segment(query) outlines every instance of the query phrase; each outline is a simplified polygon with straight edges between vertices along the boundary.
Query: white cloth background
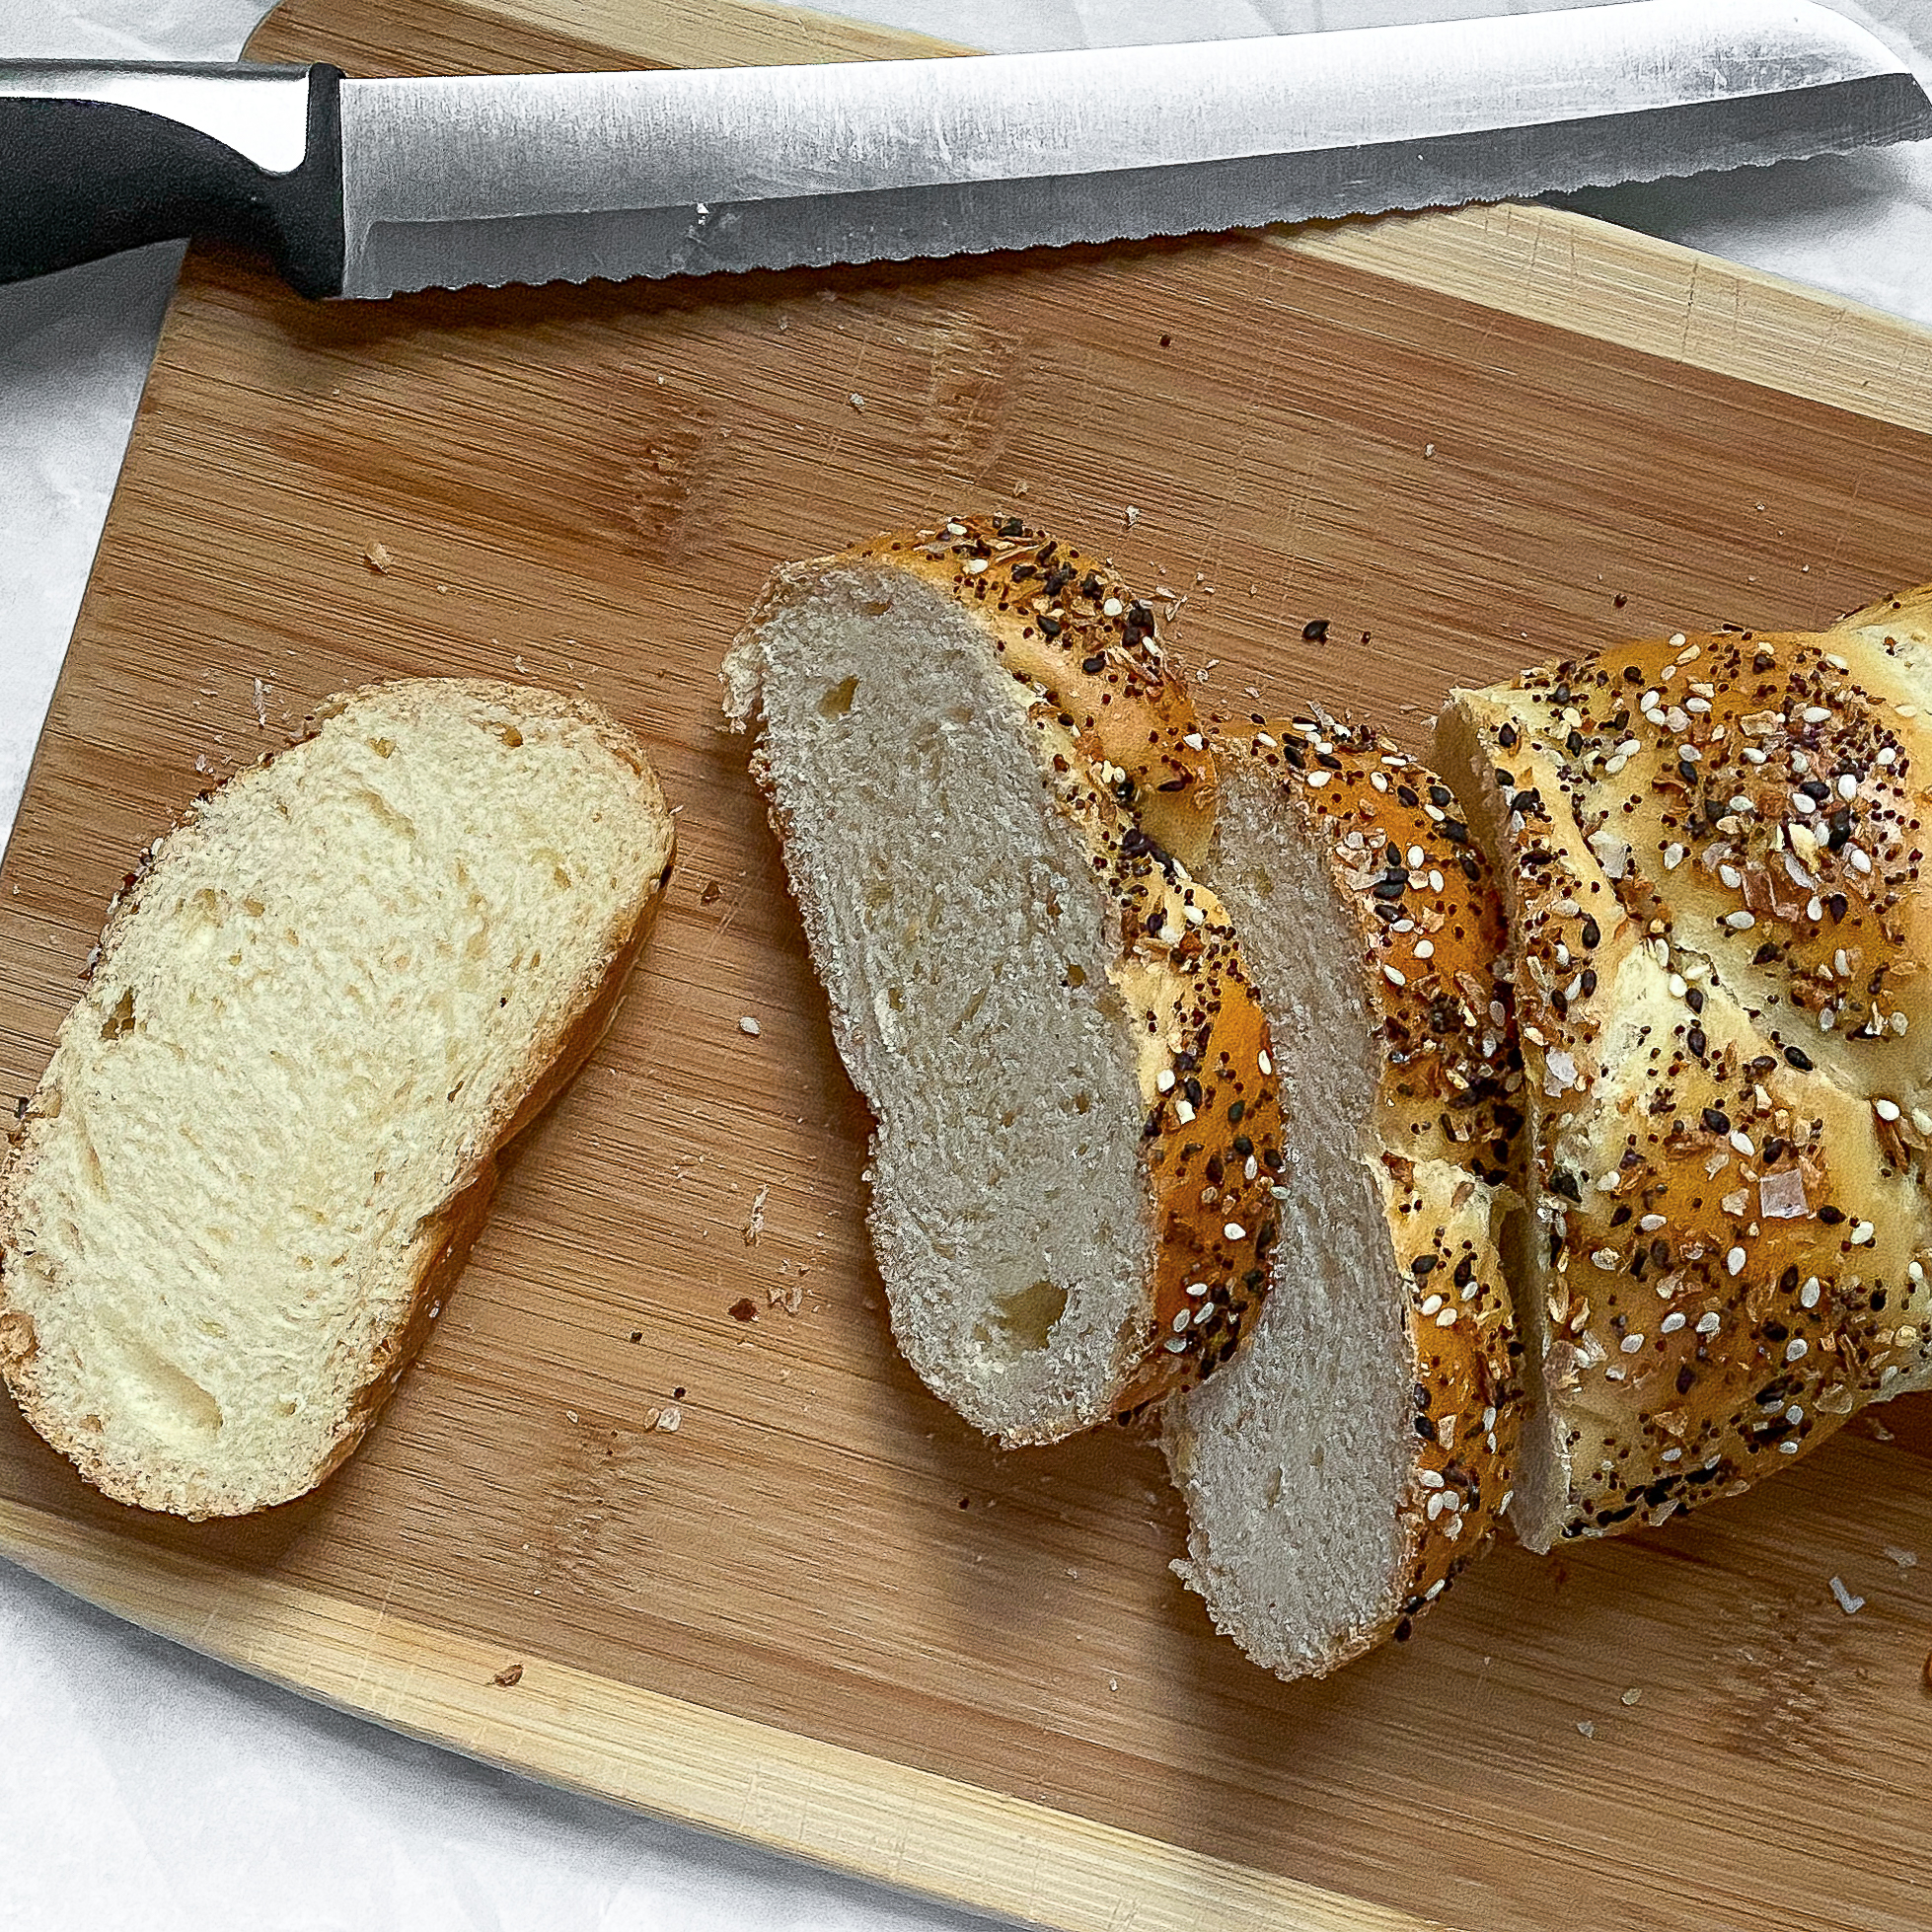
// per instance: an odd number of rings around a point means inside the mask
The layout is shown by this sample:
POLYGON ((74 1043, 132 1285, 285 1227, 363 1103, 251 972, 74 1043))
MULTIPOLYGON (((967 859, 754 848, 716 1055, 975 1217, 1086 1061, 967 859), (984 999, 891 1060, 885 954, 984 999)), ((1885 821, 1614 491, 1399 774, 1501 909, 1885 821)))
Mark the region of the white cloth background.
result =
MULTIPOLYGON (((126 1627, 0 1560, 0 1927, 37 1932, 940 1932, 980 1921, 528 1784, 308 1704, 126 1627)), ((180 252, 165 248, 0 293, 0 841, 7 834, 86 579, 180 252)), ((1932 142, 1924 146, 1592 195, 1593 212, 1932 325, 1932 142)), ((1530 10, 1523 0, 845 0, 839 11, 998 50, 1226 37, 1530 10)), ((229 58, 255 24, 261 0, 0 0, 0 56, 229 58)), ((1932 87, 1932 0, 1881 0, 1853 12, 1905 53, 1932 87)))

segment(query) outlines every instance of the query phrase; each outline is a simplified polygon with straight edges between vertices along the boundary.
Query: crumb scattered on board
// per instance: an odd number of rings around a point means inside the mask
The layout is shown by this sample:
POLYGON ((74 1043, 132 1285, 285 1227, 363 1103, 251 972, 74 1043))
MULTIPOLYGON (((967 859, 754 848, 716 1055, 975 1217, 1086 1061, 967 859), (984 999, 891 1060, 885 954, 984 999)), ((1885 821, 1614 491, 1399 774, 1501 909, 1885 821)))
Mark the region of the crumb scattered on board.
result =
POLYGON ((1887 1544, 1883 1549, 1883 1554, 1891 1560, 1902 1571, 1907 1571, 1915 1567, 1918 1561, 1917 1553, 1912 1550, 1887 1544))
POLYGON ((524 1665, 520 1662, 514 1662, 492 1675, 490 1680, 492 1684, 502 1687, 511 1687, 520 1682, 524 1672, 524 1665))
POLYGON ((366 563, 375 573, 383 575, 388 574, 395 560, 394 556, 380 541, 369 544, 365 549, 363 555, 366 563))
POLYGON ((1849 1591, 1841 1577, 1833 1575, 1829 1580, 1829 1588, 1834 1598, 1846 1615, 1855 1615, 1864 1605, 1866 1600, 1863 1597, 1854 1595, 1849 1591))
POLYGON ((754 1017, 750 1015, 743 1015, 738 1022, 739 1030, 747 1036, 755 1038, 761 1036, 762 1030, 760 1022, 754 1017))
POLYGON ((756 1246, 764 1230, 765 1223, 765 1206, 771 1188, 767 1185, 760 1188, 754 1199, 749 1219, 743 1231, 743 1238, 747 1246, 756 1246))

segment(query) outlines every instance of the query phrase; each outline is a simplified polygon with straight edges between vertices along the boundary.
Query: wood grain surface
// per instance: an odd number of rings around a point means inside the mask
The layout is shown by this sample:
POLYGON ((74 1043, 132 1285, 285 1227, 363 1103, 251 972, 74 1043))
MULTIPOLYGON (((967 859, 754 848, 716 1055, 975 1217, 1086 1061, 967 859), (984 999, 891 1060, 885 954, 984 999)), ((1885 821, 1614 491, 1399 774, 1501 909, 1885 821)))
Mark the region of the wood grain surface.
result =
MULTIPOLYGON (((893 1353, 862 1228, 866 1121, 840 1069, 740 742, 720 730, 716 663, 772 565, 952 509, 1005 507, 1107 553, 1148 592, 1211 705, 1349 705, 1416 744, 1449 683, 1657 627, 1812 626, 1932 571, 1925 337, 1744 275, 1728 339, 1668 306, 1680 253, 1521 209, 1340 230, 708 283, 437 294, 381 305, 306 307, 234 257, 190 260, 0 887, 0 1092, 32 1088, 111 893, 137 852, 200 787, 281 742, 328 691, 371 677, 440 673, 524 678, 593 695, 639 730, 680 812, 681 861, 657 934, 609 1042, 523 1147, 440 1328, 363 1451, 316 1496, 250 1522, 189 1527, 105 1504, 8 1411, 0 1419, 0 1548, 123 1613, 334 1702, 523 1769, 945 1895, 1064 1926, 1923 1928, 1932 1587, 1932 1417, 1898 1402, 1740 1503, 1549 1560, 1498 1553, 1397 1646, 1323 1682, 1285 1686, 1241 1662, 1166 1570, 1183 1528, 1154 1452, 1121 1435, 999 1455, 930 1400, 893 1353), (1523 261, 1561 249, 1565 299, 1523 261)), ((366 73, 780 56, 781 15, 691 6, 589 14, 454 0, 295 0, 258 44, 366 73)), ((818 30, 800 57, 885 52, 887 36, 818 30)))

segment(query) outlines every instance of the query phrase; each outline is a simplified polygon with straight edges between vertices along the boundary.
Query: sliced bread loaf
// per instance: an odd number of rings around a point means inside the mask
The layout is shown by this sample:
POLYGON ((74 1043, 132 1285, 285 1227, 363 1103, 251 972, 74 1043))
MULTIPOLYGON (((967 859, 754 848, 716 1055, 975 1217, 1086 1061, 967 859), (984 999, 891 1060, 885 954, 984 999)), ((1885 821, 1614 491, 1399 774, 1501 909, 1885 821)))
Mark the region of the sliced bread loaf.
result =
POLYGON ((1265 1286, 1279 1113, 1264 1022, 1221 904, 1190 875, 1213 830, 1213 768, 1183 685, 1161 656, 1152 616, 1106 569, 1007 518, 879 539, 831 559, 780 571, 725 664, 728 715, 758 733, 753 770, 766 790, 841 1054, 876 1119, 870 1226, 900 1347, 928 1383, 972 1423, 1009 1445, 1049 1441, 1145 1403, 1229 1355, 1265 1286))
POLYGON ((1289 1678, 1326 1672, 1398 1633, 1489 1540, 1510 1501, 1522 1417, 1520 1354, 1499 1246, 1521 1118, 1508 988, 1497 976, 1505 939, 1495 885, 1440 780, 1374 732, 1322 718, 1262 722, 1214 741, 1223 789, 1205 871, 1234 921, 1282 1067, 1284 1171, 1270 1295, 1241 1353, 1165 1408, 1164 1448, 1189 1511, 1188 1556, 1175 1567, 1249 1657, 1289 1678))
POLYGON ((1661 1522, 1676 1510, 1740 1490, 1829 1437, 1860 1405, 1932 1378, 1931 1221, 1923 1185, 1932 1131, 1932 896, 1921 876, 1932 754, 1932 596, 1922 590, 1860 613, 1830 634, 1675 634, 1531 670, 1505 686, 1455 694, 1442 720, 1438 761, 1462 791, 1506 893, 1533 1146, 1533 1219, 1517 1263, 1536 1406, 1514 1517, 1528 1545, 1661 1522))
POLYGON ((67 1019, 0 1184, 0 1369, 31 1423, 110 1497, 193 1518, 251 1512, 303 1494, 352 1451, 424 1336, 486 1212, 500 1148, 565 1084, 607 1026, 670 871, 673 824, 641 749, 593 706, 516 687, 461 680, 374 685, 330 702, 313 735, 217 788, 151 849, 111 916, 86 992, 67 1019))

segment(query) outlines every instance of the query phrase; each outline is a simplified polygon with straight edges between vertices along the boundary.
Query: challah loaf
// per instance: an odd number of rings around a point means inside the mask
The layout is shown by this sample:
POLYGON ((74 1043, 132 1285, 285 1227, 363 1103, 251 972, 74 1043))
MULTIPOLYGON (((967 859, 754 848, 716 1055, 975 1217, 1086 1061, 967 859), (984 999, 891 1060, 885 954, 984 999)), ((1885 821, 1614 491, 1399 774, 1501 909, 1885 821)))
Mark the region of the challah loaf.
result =
POLYGON ((1496 977, 1505 942, 1494 883, 1441 781, 1373 732, 1317 718, 1254 724, 1214 741, 1222 793, 1205 871, 1234 921, 1284 1069, 1282 1220, 1268 1299, 1242 1352, 1165 1409, 1164 1448, 1189 1509, 1189 1556, 1175 1566, 1249 1656, 1286 1677, 1326 1672, 1399 1631, 1488 1540, 1511 1497, 1522 1406, 1517 1340, 1497 1243, 1521 1118, 1508 988, 1496 977))
POLYGON ((927 1382, 973 1424, 1009 1445, 1048 1441, 1148 1402, 1229 1355, 1265 1287, 1280 1113, 1265 1025, 1221 903, 1190 874, 1213 831, 1214 770, 1182 683, 1162 658, 1151 613, 1092 561, 1003 517, 890 537, 778 573, 725 664, 728 716, 758 733, 755 758, 846 1067, 876 1117, 870 1226, 900 1347, 927 1382))
POLYGON ((673 822, 633 738, 593 706, 508 685, 427 680, 369 687, 330 702, 314 735, 218 787, 152 848, 111 915, 86 992, 66 1020, 0 1185, 0 1366, 27 1419, 111 1498, 195 1519, 256 1511, 304 1493, 351 1452, 427 1332, 486 1213, 500 1148, 564 1086, 609 1023, 671 868, 673 822))
POLYGON ((1504 885, 1533 1145, 1533 1210, 1516 1266, 1536 1409, 1514 1515, 1527 1544, 1619 1529, 1739 1489, 1827 1438, 1863 1403, 1924 1383, 1932 1368, 1926 1264, 1932 1227, 1922 1184, 1932 1130, 1932 904, 1921 881, 1932 770, 1932 595, 1924 590, 1858 614, 1830 634, 1679 634, 1527 672, 1506 686, 1454 694, 1441 723, 1437 761, 1458 785, 1504 885))

